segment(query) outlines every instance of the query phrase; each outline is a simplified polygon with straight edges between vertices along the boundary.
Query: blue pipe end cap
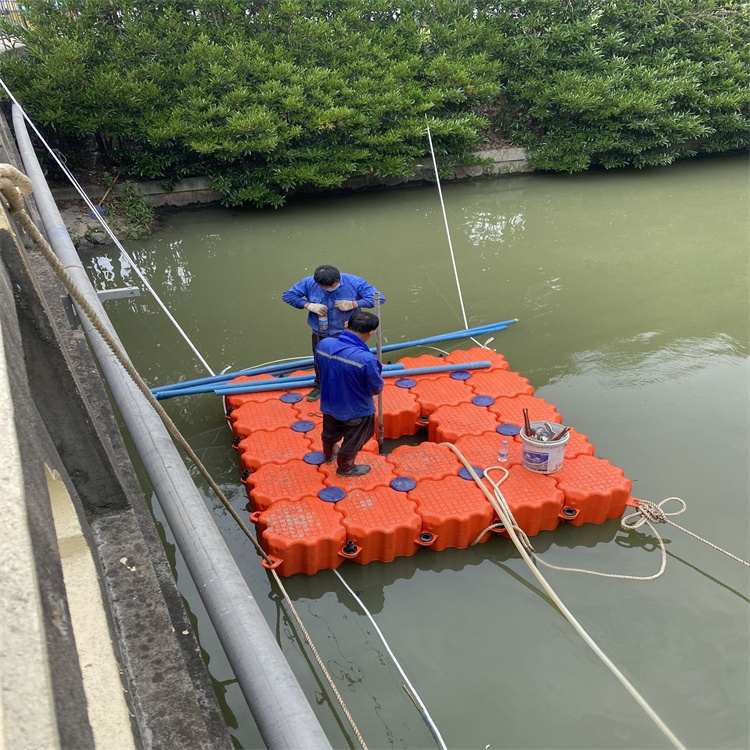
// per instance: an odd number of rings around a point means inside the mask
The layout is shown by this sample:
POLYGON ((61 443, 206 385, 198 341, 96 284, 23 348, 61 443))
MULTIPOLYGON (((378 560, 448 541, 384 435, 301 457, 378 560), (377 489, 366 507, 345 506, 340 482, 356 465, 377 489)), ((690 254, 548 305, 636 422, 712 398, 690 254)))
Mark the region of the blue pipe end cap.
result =
POLYGON ((343 489, 336 487, 327 487, 319 491, 318 496, 320 499, 326 502, 337 502, 341 500, 345 497, 346 493, 343 489))
POLYGON ((409 477, 398 477, 390 481, 390 487, 395 490, 401 492, 408 492, 412 490, 417 486, 417 482, 413 479, 409 477))
POLYGON ((303 457, 303 461, 308 464, 315 465, 322 465, 324 462, 324 456, 323 452, 319 451, 307 452, 303 457))
POLYGON ((300 420, 295 422, 291 425, 291 429, 296 432, 301 432, 305 433, 313 430, 315 426, 314 423, 308 420, 300 420))
POLYGON ((520 433, 520 426, 510 423, 505 423, 498 426, 496 430, 499 434, 507 436, 512 436, 516 435, 520 433))
POLYGON ((479 406, 488 407, 494 403, 494 398, 490 396, 483 395, 479 395, 472 398, 472 404, 479 406))
POLYGON ((279 397, 281 402, 288 403, 296 403, 302 400, 302 395, 297 393, 285 393, 279 397))
POLYGON ((471 378, 471 372, 464 370, 458 370, 451 372, 450 377, 455 380, 467 380, 471 378))
MULTIPOLYGON (((473 478, 469 472, 465 467, 461 467, 458 472, 458 474, 462 479, 469 480, 473 480, 473 478)), ((476 466, 472 466, 472 467, 479 478, 481 478, 485 475, 482 468, 476 466)))

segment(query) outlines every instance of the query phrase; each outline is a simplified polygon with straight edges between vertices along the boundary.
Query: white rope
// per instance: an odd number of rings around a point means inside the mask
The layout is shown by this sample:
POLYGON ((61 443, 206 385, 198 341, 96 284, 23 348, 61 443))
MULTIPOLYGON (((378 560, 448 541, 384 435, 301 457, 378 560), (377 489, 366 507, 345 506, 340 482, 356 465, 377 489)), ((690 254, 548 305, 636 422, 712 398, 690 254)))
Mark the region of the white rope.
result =
MULTIPOLYGON (((567 608, 552 587, 537 569, 515 530, 513 521, 507 515, 503 505, 481 480, 472 465, 453 444, 444 442, 459 458, 477 485, 493 506, 517 550, 532 573, 563 615, 598 657, 610 670, 673 745, 680 750, 685 750, 685 746, 681 742, 621 671, 601 649, 567 608)), ((499 469, 505 472, 503 479, 496 484, 496 490, 499 494, 499 486, 509 474, 504 467, 488 467, 485 472, 492 469, 499 469)))
POLYGON ((337 569, 333 571, 350 594, 356 601, 370 621, 381 640, 385 648, 401 675, 404 681, 404 688, 416 705, 437 743, 442 750, 447 750, 447 747, 437 727, 433 721, 427 709, 416 690, 412 685, 373 617, 362 601, 345 581, 337 569))
POLYGON ((736 561, 750 568, 750 563, 699 536, 679 525, 669 520, 668 516, 680 515, 686 508, 685 500, 675 497, 669 497, 662 501, 658 505, 646 500, 639 500, 635 512, 624 517, 621 522, 622 529, 633 530, 644 524, 648 525, 661 544, 661 538, 651 523, 667 523, 736 561), (675 501, 681 504, 681 509, 667 514, 661 507, 670 501, 675 501))
MULTIPOLYGON (((429 125, 427 123, 426 128, 434 171, 440 200, 446 233, 450 252, 453 270, 465 329, 469 328, 458 274, 452 242, 441 186, 431 133, 429 125)), ((475 339, 471 336, 471 340, 480 346, 486 348, 475 339)))
POLYGON ((0 77, 0 84, 28 124, 63 172, 71 182, 76 190, 89 208, 93 217, 98 219, 103 228, 110 237, 122 255, 132 267, 139 278, 201 363, 211 375, 215 374, 211 368, 150 284, 145 276, 129 254, 125 250, 121 243, 85 192, 74 176, 63 162, 56 150, 52 149, 10 91, 4 81, 0 77))

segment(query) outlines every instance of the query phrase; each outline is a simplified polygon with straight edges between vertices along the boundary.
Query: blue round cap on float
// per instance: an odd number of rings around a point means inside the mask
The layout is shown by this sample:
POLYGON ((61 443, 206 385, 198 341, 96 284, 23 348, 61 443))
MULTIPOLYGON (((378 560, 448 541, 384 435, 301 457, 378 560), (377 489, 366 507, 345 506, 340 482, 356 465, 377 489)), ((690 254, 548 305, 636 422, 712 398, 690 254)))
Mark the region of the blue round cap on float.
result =
POLYGON ((311 431, 315 426, 313 422, 308 420, 300 420, 295 422, 291 425, 291 429, 297 432, 303 432, 303 433, 311 431))
POLYGON ((326 487, 318 492, 318 497, 325 502, 337 502, 341 500, 345 497, 346 493, 343 489, 336 487, 326 487))
POLYGON ((404 492, 408 492, 412 490, 417 486, 417 482, 413 478, 407 477, 398 477, 390 481, 390 487, 397 491, 404 492))
POLYGON ((302 395, 298 393, 285 393, 281 395, 279 400, 285 403, 296 403, 302 400, 302 395))

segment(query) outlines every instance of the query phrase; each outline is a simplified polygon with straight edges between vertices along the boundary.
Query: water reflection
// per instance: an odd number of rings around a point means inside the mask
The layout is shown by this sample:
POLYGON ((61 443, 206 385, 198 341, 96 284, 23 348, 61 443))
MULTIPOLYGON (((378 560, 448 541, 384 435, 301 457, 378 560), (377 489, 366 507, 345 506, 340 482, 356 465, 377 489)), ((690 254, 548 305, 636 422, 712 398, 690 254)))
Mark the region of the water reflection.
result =
POLYGON ((726 334, 720 332, 709 338, 678 338, 672 341, 664 341, 667 336, 666 332, 649 332, 627 339, 617 339, 595 351, 574 352, 565 368, 565 376, 605 374, 610 387, 643 385, 662 382, 669 379, 678 379, 709 366, 716 366, 718 361, 747 356, 747 346, 726 334))
MULTIPOLYGON (((524 217, 520 212, 510 216, 488 212, 477 212, 468 217, 464 225, 466 229, 466 237, 472 245, 479 246, 512 242, 521 238, 524 228, 524 217)), ((499 247, 491 254, 496 256, 500 251, 499 247)), ((481 254, 480 257, 490 257, 481 254)))

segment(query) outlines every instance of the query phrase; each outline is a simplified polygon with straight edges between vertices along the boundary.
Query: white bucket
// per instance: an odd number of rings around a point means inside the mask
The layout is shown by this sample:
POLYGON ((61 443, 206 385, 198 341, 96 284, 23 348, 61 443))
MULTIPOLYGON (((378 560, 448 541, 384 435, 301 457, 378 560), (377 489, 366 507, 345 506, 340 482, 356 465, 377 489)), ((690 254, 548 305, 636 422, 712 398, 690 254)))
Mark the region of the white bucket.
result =
MULTIPOLYGON (((570 433, 566 433, 560 440, 544 441, 529 437, 525 434, 525 430, 521 429, 520 435, 523 444, 522 451, 522 464, 526 469, 536 473, 549 474, 558 471, 562 467, 565 449, 570 433)), ((549 423, 558 434, 563 428, 563 425, 549 423)), ((532 429, 543 426, 544 422, 531 422, 532 429)))

